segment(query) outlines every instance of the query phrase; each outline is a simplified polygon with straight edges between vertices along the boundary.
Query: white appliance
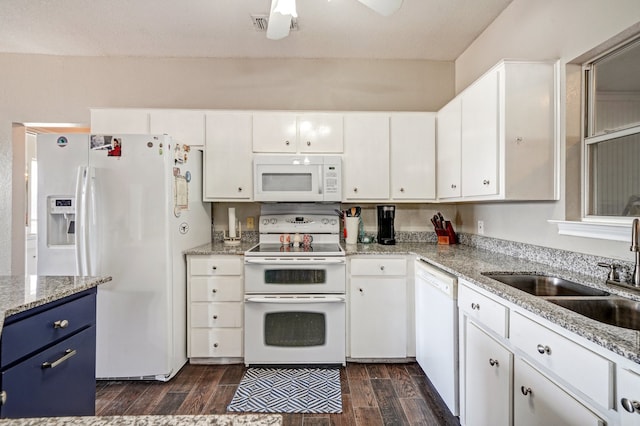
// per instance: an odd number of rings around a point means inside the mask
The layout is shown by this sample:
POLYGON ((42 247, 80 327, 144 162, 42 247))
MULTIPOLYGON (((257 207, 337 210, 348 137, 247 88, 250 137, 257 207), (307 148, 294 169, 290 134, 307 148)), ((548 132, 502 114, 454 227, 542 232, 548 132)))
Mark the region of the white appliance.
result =
POLYGON ((457 278, 429 264, 418 258, 415 262, 415 305, 416 327, 416 360, 434 386, 449 409, 455 416, 459 416, 458 353, 458 320, 457 297, 457 278))
POLYGON ((254 201, 294 202, 337 202, 341 201, 342 176, 341 171, 341 158, 336 156, 303 155, 254 155, 254 201))
POLYGON ((38 236, 38 275, 110 275, 114 280, 98 287, 97 308, 97 345, 96 378, 119 378, 168 380, 186 363, 186 266, 182 252, 187 249, 211 241, 210 205, 202 203, 202 154, 174 142, 167 135, 135 135, 95 136, 71 134, 67 135, 39 135, 37 140, 38 164, 39 223, 48 226, 52 219, 61 223, 53 234, 64 232, 73 215, 74 232, 69 244, 56 244, 48 238, 49 229, 40 229, 38 236))
POLYGON ((259 225, 260 243, 245 253, 245 365, 266 364, 324 364, 346 364, 345 340, 346 332, 346 267, 345 252, 339 244, 339 222, 334 210, 335 204, 265 204, 262 209, 259 225))

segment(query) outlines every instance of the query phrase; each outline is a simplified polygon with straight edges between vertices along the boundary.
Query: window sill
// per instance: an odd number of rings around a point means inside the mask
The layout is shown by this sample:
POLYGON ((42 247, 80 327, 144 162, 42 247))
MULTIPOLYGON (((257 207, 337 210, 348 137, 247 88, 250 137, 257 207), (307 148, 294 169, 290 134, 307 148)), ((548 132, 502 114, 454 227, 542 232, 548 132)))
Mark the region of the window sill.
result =
POLYGON ((548 220, 548 223, 557 224, 558 228, 558 234, 563 235, 618 241, 630 242, 631 236, 631 225, 627 223, 597 222, 581 221, 572 221, 548 220))

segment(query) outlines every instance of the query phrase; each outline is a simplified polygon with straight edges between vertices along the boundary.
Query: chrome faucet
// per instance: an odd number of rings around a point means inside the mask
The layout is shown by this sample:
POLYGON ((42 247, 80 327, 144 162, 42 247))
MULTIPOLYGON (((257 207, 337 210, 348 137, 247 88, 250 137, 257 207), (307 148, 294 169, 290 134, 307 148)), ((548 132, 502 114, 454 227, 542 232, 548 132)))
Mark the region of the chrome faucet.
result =
POLYGON ((640 287, 640 247, 638 243, 638 236, 640 225, 640 220, 637 218, 635 218, 632 223, 632 231, 631 244, 630 251, 635 252, 635 264, 631 282, 630 284, 636 287, 640 287))

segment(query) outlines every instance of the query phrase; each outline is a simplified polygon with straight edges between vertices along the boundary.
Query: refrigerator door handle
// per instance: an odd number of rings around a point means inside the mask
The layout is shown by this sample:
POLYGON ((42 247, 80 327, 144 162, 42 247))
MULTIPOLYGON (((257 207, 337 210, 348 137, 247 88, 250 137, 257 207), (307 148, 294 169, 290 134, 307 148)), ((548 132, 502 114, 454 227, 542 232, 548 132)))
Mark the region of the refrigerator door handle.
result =
POLYGON ((97 275, 98 266, 97 245, 97 240, 98 210, 96 207, 96 198, 98 195, 96 189, 96 175, 94 167, 87 167, 87 173, 86 182, 87 188, 85 205, 86 211, 85 245, 86 268, 85 274, 93 276, 97 275))
POLYGON ((76 192, 75 196, 76 202, 76 245, 75 249, 76 259, 76 274, 81 276, 86 275, 86 233, 86 194, 87 172, 87 167, 81 165, 78 169, 76 183, 76 192))

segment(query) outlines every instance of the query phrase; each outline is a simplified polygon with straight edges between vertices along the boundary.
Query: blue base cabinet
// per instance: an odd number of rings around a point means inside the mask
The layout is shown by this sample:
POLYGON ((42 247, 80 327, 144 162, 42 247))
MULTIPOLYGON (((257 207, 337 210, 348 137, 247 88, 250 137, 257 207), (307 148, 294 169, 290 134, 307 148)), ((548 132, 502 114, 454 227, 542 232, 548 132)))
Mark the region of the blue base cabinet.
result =
POLYGON ((0 339, 0 385, 5 401, 0 407, 0 417, 6 418, 72 416, 95 415, 95 362, 96 330, 95 323, 96 289, 91 289, 7 318, 0 339))

